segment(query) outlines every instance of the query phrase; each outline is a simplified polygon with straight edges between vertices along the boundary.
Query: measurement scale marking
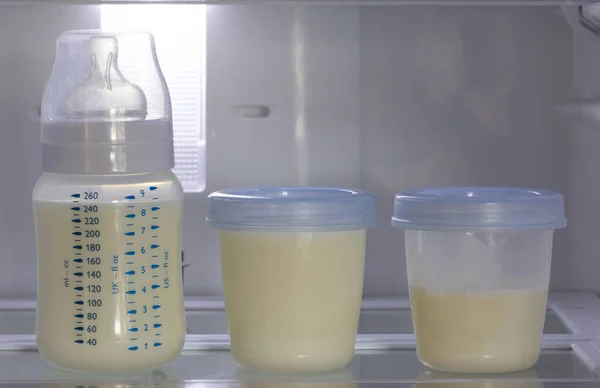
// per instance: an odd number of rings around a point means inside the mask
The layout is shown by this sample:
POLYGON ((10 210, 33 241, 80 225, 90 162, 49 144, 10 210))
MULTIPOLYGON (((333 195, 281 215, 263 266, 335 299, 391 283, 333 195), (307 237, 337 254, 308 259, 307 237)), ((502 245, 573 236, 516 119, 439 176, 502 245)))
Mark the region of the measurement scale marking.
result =
MULTIPOLYGON (((77 201, 76 199, 81 197, 80 193, 75 193, 70 196, 75 199, 73 201, 71 220, 74 230, 71 232, 73 237, 73 248, 77 251, 81 251, 83 247, 81 236, 83 232, 76 230, 82 228, 77 224, 81 224, 82 220, 80 214, 81 207, 76 205, 77 201)), ((79 292, 85 291, 82 285, 73 286, 73 290, 77 293, 74 294, 75 298, 74 303, 76 306, 76 314, 74 314, 75 322, 74 330, 76 331, 76 337, 83 337, 82 333, 84 329, 83 322, 84 317, 83 310, 80 306, 84 306, 83 294, 79 292)), ((74 267, 77 272, 73 272, 72 275, 78 277, 83 277, 82 267, 83 259, 76 256, 81 256, 81 252, 74 252, 75 258, 71 259, 76 263, 74 267)), ((74 342, 78 344, 83 344, 84 340, 75 338, 74 342)), ((66 284, 64 285, 69 286, 69 280, 68 269, 67 271, 66 284)), ((75 282, 81 284, 83 280, 78 280, 75 282)), ((68 261, 64 260, 67 267, 68 267, 68 261)))
MULTIPOLYGON (((133 222, 137 215, 131 211, 136 207, 134 204, 129 204, 125 206, 131 212, 124 215, 124 216, 129 222, 125 224, 128 228, 132 228, 137 225, 133 222)), ((133 280, 128 280, 126 283, 128 288, 124 291, 126 295, 135 297, 137 294, 137 290, 130 288, 134 286, 136 282, 133 280)), ((131 277, 136 276, 136 271, 131 267, 136 263, 133 261, 127 261, 126 264, 128 267, 124 274, 131 277)), ((136 351, 141 348, 133 342, 138 341, 138 337, 129 336, 129 339, 132 343, 128 350, 132 351, 136 351)), ((131 325, 137 322, 134 318, 129 321, 130 326, 127 331, 130 333, 137 333, 140 328, 131 325)), ((136 237, 136 231, 128 230, 123 234, 128 237, 136 237)), ((135 241, 125 241, 124 244, 129 249, 135 245, 135 241)), ((134 250, 125 251, 125 256, 136 256, 136 251, 134 250)), ((132 315, 137 315, 138 311, 135 309, 131 309, 126 313, 132 315)), ((129 195, 124 198, 127 200, 136 200, 136 195, 129 195)), ((136 304, 135 300, 127 300, 127 305, 132 306, 136 304)), ((142 196, 145 194, 141 191, 142 196)))
MULTIPOLYGON (((153 242, 159 242, 160 236, 158 230, 160 226, 156 220, 160 219, 156 213, 161 210, 160 206, 153 205, 146 209, 142 209, 138 215, 145 217, 148 211, 153 212, 150 219, 155 220, 148 226, 153 232, 150 236, 153 242)), ((154 263, 149 266, 153 272, 143 276, 150 276, 154 279, 152 283, 146 285, 142 288, 142 292, 146 293, 146 287, 151 291, 161 289, 157 279, 162 276, 157 273, 163 265, 154 263)), ((153 315, 154 322, 150 326, 154 332, 154 337, 159 337, 163 334, 159 332, 163 326, 159 321, 160 315, 153 315)), ((151 243, 149 248, 152 252, 151 256, 153 260, 158 260, 163 253, 158 254, 157 250, 161 248, 159 243, 151 243)), ((149 307, 156 313, 161 309, 160 296, 156 294, 152 296, 154 303, 149 307)), ((155 342, 146 343, 141 347, 136 346, 136 350, 141 349, 147 349, 151 346, 155 348, 162 346, 163 342, 153 341, 155 342)), ((149 186, 148 189, 151 192, 158 190, 158 186, 149 186)), ((143 226, 141 230, 138 234, 143 233, 147 226, 143 226)), ((156 196, 151 199, 156 202, 160 198, 156 196)), ((132 211, 133 216, 127 218, 138 219, 132 211)), ((145 325, 145 331, 148 331, 148 325, 145 325)), ((130 235, 135 236, 135 232, 131 232, 130 235)), ((141 251, 142 255, 147 252, 141 251)), ((145 194, 141 191, 142 196, 145 194)), ((144 266, 141 271, 144 271, 144 266)), ((144 310, 147 308, 144 305, 144 310)), ((132 224, 130 226, 136 226, 132 224)))

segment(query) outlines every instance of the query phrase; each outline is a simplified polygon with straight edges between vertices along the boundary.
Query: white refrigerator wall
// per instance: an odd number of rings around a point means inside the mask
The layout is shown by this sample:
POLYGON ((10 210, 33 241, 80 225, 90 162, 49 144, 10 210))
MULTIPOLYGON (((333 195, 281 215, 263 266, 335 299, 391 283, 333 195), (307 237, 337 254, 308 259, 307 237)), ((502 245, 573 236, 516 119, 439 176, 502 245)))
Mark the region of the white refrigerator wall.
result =
POLYGON ((36 256, 31 197, 33 186, 41 173, 41 151, 39 122, 35 121, 44 87, 52 67, 57 37, 63 30, 88 28, 100 25, 98 7, 32 6, 14 6, 0 6, 0 133, 2 137, 0 141, 0 243, 0 296, 5 297, 33 297, 36 293, 36 256))
MULTIPOLYGON (((593 174, 573 176, 572 154, 578 154, 578 164, 599 153, 589 141, 600 139, 591 129, 590 139, 582 138, 555 109, 571 99, 573 80, 573 32, 557 7, 310 7, 239 5, 197 7, 206 10, 206 192, 186 194, 184 233, 186 295, 215 296, 221 295, 218 235, 204 226, 206 193, 228 187, 267 185, 323 185, 364 188, 378 194, 381 226, 369 232, 365 295, 406 295, 407 290, 402 232, 389 227, 394 192, 411 188, 446 185, 506 185, 555 189, 566 194, 572 206, 593 174)), ((62 30, 100 27, 99 8, 88 6, 38 6, 0 7, 0 174, 3 184, 0 188, 0 297, 34 297, 36 272, 33 221, 30 200, 31 188, 40 174, 39 124, 27 116, 33 116, 52 65, 55 39, 62 30)), ((569 227, 579 231, 577 236, 561 230, 556 238, 551 285, 553 289, 579 289, 600 291, 600 282, 586 273, 592 268, 590 252, 570 249, 575 243, 595 240, 590 227, 574 218, 569 227)))
MULTIPOLYGON (((572 82, 572 32, 558 8, 522 7, 422 7, 364 8, 361 13, 361 186, 378 194, 382 227, 370 234, 366 278, 368 292, 390 294, 406 291, 403 234, 389 226, 395 192, 415 188, 452 185, 515 186, 553 189, 568 194, 569 132, 555 108, 568 100, 572 82)), ((569 263, 565 230, 556 234, 551 286, 556 289, 577 288, 583 285, 568 282, 569 263)))

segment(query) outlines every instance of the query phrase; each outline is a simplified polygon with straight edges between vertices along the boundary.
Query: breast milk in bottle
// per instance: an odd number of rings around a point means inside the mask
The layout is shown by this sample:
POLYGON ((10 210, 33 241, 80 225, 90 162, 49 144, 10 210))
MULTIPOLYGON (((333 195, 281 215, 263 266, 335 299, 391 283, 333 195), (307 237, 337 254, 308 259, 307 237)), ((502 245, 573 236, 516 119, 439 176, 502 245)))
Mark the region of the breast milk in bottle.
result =
POLYGON ((44 172, 34 188, 33 197, 38 257, 38 295, 36 333, 39 350, 47 361, 64 369, 99 371, 146 369, 169 362, 181 352, 185 336, 185 321, 181 275, 181 235, 183 192, 179 182, 171 170, 174 165, 172 124, 170 98, 156 58, 152 35, 143 33, 111 34, 89 31, 65 32, 58 40, 55 64, 43 98, 41 131, 44 172))

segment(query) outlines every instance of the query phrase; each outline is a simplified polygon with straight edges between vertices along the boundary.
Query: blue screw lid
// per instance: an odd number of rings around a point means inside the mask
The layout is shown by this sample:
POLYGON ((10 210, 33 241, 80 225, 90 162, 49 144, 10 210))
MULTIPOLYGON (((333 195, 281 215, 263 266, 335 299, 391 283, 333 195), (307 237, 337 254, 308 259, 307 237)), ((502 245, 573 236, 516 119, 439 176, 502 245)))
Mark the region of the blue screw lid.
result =
POLYGON ((392 227, 421 230, 458 231, 469 231, 486 228, 531 229, 551 230, 565 227, 567 222, 564 213, 564 200, 562 195, 553 191, 515 188, 493 187, 452 187, 409 191, 397 194, 395 199, 394 214, 392 221, 392 227))
POLYGON ((286 232, 305 231, 341 231, 366 229, 377 225, 376 198, 372 193, 346 189, 319 187, 265 187, 263 188, 231 189, 214 192, 208 196, 209 206, 206 222, 212 227, 218 229, 249 231, 282 231, 286 232))

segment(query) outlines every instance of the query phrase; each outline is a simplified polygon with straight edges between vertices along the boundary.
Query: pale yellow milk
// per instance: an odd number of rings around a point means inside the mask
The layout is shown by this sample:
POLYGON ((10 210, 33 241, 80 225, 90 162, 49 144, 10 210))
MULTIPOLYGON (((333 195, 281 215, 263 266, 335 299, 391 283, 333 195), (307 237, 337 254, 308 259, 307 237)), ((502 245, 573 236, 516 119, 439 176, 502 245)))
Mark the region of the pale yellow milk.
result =
POLYGON ((234 358, 241 365, 249 368, 280 372, 315 372, 340 368, 349 363, 353 356, 362 295, 366 232, 362 230, 338 232, 313 232, 292 233, 220 231, 222 270, 225 301, 234 358))
POLYGON ((181 201, 136 202, 134 206, 123 203, 99 202, 86 202, 80 203, 35 201, 35 212, 39 262, 37 341, 40 352, 50 362, 63 368, 82 370, 126 370, 146 368, 169 362, 181 352, 185 337, 185 322, 181 276, 181 201), (133 213, 135 218, 125 217, 133 213))
POLYGON ((465 373, 501 373, 527 369, 534 365, 539 358, 541 338, 545 316, 547 297, 547 289, 524 289, 489 291, 434 291, 411 285, 410 291, 411 309, 417 341, 417 351, 420 359, 429 366, 438 370, 465 373))

